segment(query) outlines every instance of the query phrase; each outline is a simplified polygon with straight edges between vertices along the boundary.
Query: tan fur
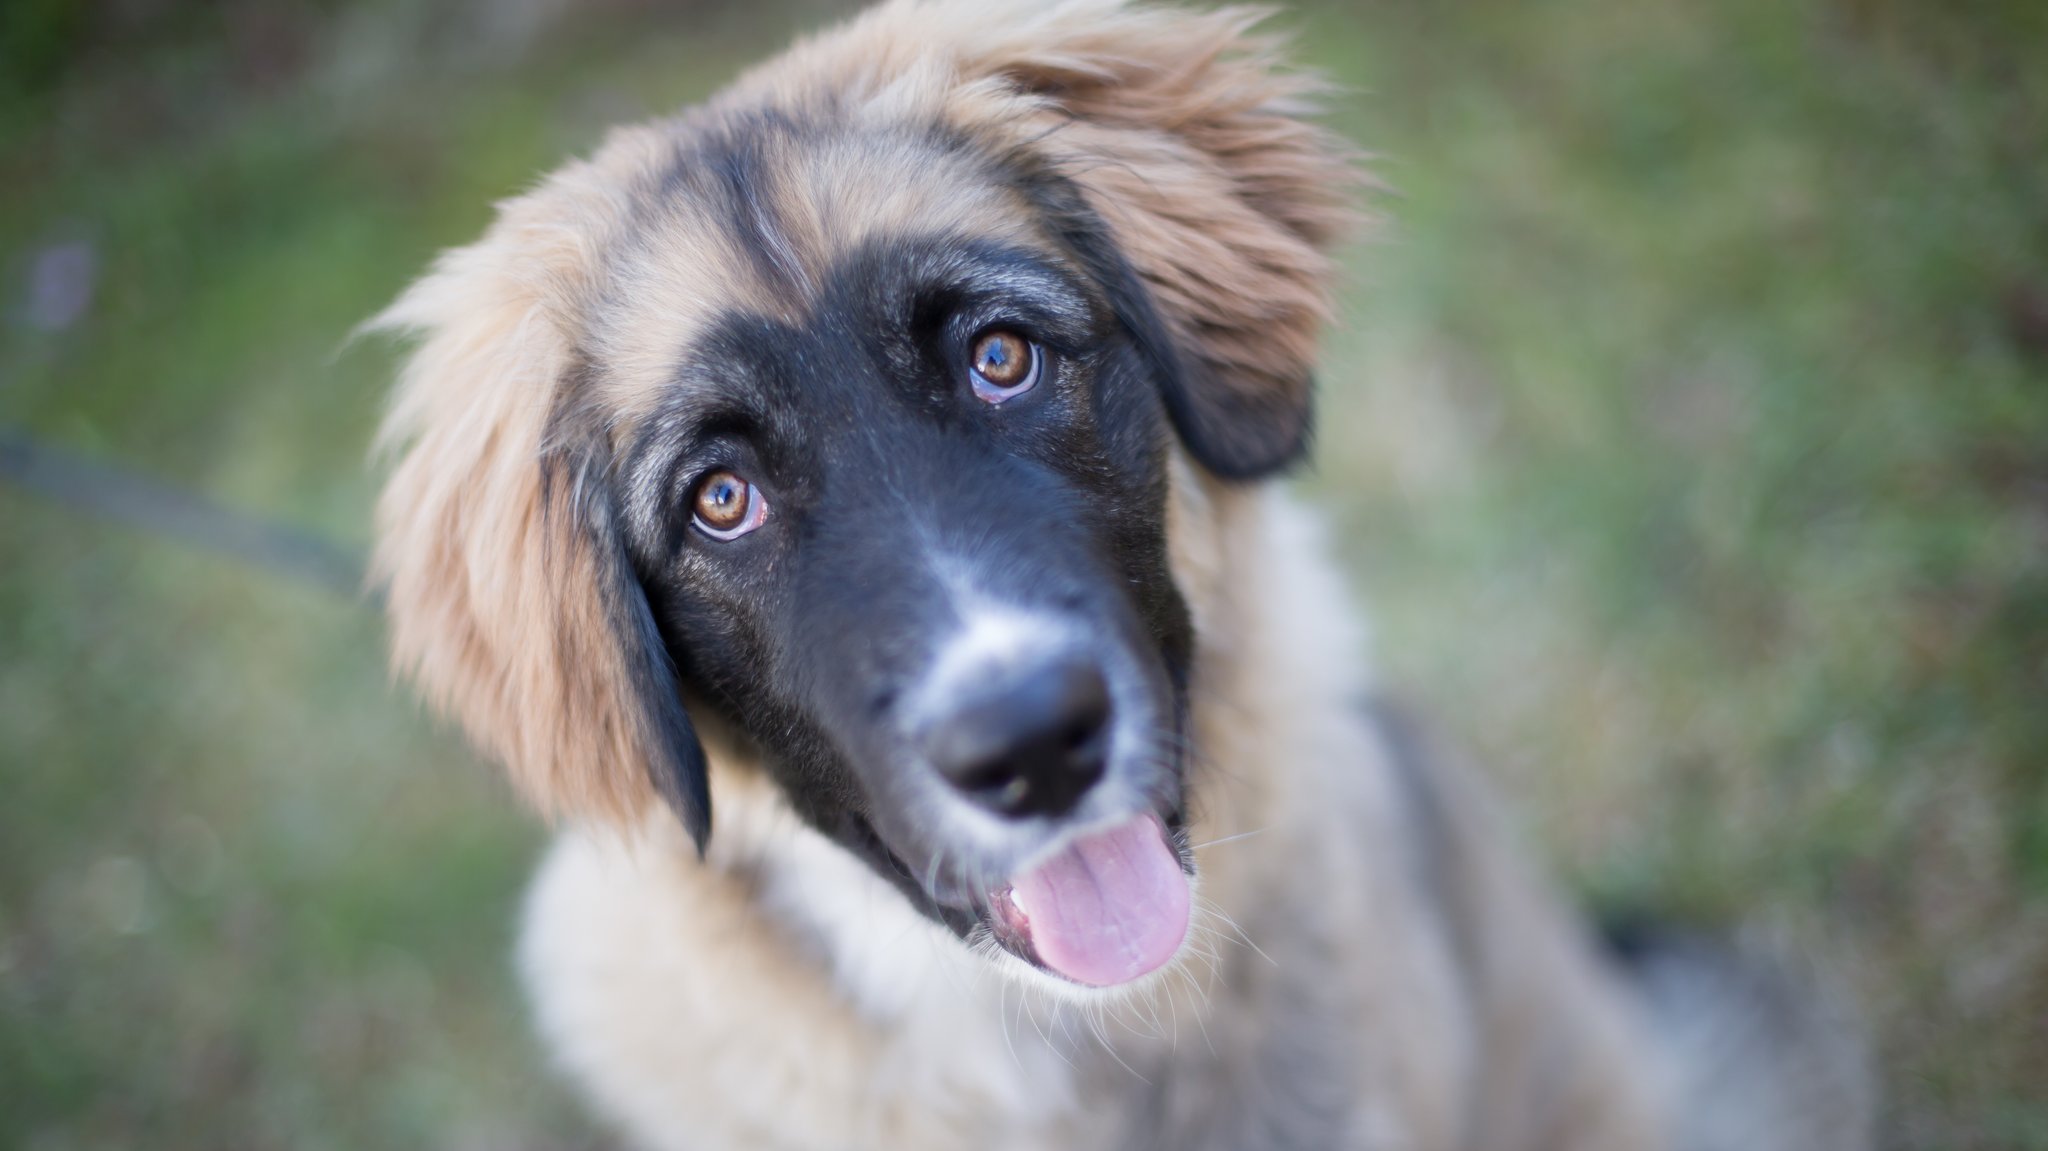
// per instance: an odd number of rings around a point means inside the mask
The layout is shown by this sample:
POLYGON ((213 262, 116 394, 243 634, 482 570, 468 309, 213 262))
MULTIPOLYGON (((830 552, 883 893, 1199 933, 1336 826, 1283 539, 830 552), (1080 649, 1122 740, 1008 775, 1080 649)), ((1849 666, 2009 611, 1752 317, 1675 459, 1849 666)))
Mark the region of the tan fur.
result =
POLYGON ((481 244, 450 254, 377 323, 431 333, 409 364, 384 431, 384 443, 405 449, 379 500, 375 577, 385 584, 393 623, 394 660, 436 706, 461 718, 474 741, 505 763, 521 791, 544 810, 631 816, 650 798, 644 775, 615 770, 640 758, 632 725, 618 710, 622 655, 610 644, 597 602, 592 556, 579 539, 562 485, 547 488, 551 466, 541 435, 571 353, 566 338, 590 274, 588 235, 604 222, 602 176, 582 166, 559 175, 540 192, 502 206, 500 220, 481 244))
POLYGON ((702 111, 614 134, 600 151, 508 203, 482 241, 449 255, 378 322, 421 335, 383 435, 399 457, 378 507, 377 575, 387 588, 397 667, 507 767, 527 798, 570 825, 534 887, 521 954, 544 1032, 563 1063, 638 1146, 685 1148, 1104 1148, 1136 1145, 1627 1151, 1659 1147, 1649 1064, 1624 1010, 1561 913, 1522 879, 1471 796, 1452 795, 1436 868, 1378 730, 1359 712, 1361 639, 1308 520, 1284 495, 1222 483, 1176 455, 1169 527, 1175 574, 1195 618, 1194 739, 1201 944, 1192 958, 1125 997, 1078 1005, 1025 995, 797 821, 754 764, 709 739, 719 818, 706 862, 655 799, 624 660, 606 629, 600 566, 550 420, 573 400, 619 436, 649 415, 677 351, 714 311, 741 303, 771 314, 801 314, 822 268, 860 239, 913 227, 1032 242, 1030 214, 911 128, 941 123, 988 156, 1039 163, 1069 176, 1103 217, 1226 411, 1300 407, 1353 176, 1344 149, 1299 116, 1313 84, 1278 67, 1244 11, 1196 13, 1085 0, 1054 4, 894 1, 746 76, 702 111), (691 180, 681 143, 768 106, 801 121, 831 105, 838 141, 789 150, 762 196, 787 257, 770 283, 738 251, 725 223, 663 187, 691 180), (1319 1092, 1337 1127, 1287 1143, 1232 1128, 1226 1102, 1294 1088, 1319 1092), (1276 1085, 1259 1079, 1275 1045, 1298 1045, 1326 1080, 1276 1085))

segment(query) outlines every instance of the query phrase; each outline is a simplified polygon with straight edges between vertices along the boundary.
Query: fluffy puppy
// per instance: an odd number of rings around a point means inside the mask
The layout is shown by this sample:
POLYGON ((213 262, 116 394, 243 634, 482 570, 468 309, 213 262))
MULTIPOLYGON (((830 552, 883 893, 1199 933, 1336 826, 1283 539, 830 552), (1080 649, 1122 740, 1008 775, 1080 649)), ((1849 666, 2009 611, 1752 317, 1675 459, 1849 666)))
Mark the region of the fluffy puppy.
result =
MULTIPOLYGON (((1266 481, 1302 457, 1309 436, 1312 361, 1354 176, 1344 147, 1302 117, 1311 83, 1281 67, 1245 11, 1199 13, 1085 0, 1055 4, 894 0, 750 73, 705 106, 615 134, 502 209, 481 241, 449 254, 380 321, 419 336, 384 432, 397 457, 379 506, 377 569, 388 595, 397 665, 563 827, 530 895, 521 958, 542 1031, 562 1065, 635 1144, 661 1148, 1643 1148, 1696 1145, 1699 1076, 1654 1041, 1651 1018, 1510 853, 1466 784, 1411 757, 1372 707, 1351 614, 1307 515, 1266 481)), ((1853 1146, 1858 1135, 1836 1080, 1776 1074, 1738 1100, 1742 1148, 1853 1146)))

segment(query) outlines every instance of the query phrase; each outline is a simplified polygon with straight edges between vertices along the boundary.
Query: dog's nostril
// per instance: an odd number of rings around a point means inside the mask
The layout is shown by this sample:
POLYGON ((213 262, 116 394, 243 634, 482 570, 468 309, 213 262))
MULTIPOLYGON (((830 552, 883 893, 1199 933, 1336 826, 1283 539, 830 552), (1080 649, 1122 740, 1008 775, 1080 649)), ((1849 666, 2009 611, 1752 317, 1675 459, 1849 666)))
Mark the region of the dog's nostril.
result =
POLYGON ((1098 721, 1070 726, 1063 736, 1063 745, 1070 759, 1097 751, 1092 745, 1096 743, 1103 730, 1101 723, 1098 721))
POLYGON ((1086 662, 1067 660, 1039 665, 973 692, 929 729, 924 748, 932 764, 959 792, 988 809, 1010 816, 1055 815, 1071 810, 1104 773, 1110 703, 1107 685, 1098 669, 1086 662))

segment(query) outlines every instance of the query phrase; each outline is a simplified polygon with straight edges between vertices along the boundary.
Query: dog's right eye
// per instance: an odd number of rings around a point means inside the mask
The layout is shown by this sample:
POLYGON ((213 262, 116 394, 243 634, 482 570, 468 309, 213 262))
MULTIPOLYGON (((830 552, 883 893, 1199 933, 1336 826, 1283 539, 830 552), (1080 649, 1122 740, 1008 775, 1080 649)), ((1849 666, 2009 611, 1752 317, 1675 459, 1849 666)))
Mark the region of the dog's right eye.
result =
POLYGON ((997 405, 1028 391, 1037 383, 1041 370, 1042 355, 1037 345, 1015 331, 998 328, 984 332, 977 338, 972 349, 970 369, 975 393, 983 401, 997 405))
POLYGON ((708 474, 698 482, 693 502, 693 524, 715 540, 731 540, 751 532, 765 521, 768 509, 767 502, 756 486, 734 472, 722 469, 708 474))

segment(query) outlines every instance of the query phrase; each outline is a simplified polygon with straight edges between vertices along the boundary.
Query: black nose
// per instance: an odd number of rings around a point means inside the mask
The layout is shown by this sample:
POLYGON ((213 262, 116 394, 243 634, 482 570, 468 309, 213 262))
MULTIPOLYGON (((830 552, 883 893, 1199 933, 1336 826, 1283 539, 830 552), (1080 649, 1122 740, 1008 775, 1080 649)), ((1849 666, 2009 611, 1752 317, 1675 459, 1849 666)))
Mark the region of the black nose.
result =
POLYGON ((1057 815, 1070 811, 1104 773, 1110 704, 1107 686, 1100 671, 1088 662, 1065 660, 1031 667, 968 693, 928 730, 924 745, 929 760, 956 789, 982 806, 1006 816, 1057 815))

